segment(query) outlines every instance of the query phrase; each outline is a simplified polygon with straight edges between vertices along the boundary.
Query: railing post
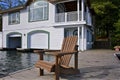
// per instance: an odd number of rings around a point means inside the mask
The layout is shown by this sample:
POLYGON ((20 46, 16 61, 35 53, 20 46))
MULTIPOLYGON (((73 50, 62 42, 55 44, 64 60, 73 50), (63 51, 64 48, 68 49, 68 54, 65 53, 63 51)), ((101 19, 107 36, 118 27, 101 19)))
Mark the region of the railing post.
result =
POLYGON ((78 21, 80 21, 80 2, 81 1, 77 0, 77 9, 78 21))
POLYGON ((67 12, 65 12, 65 22, 67 22, 67 12))
MULTIPOLYGON (((80 26, 78 26, 78 34, 77 32, 78 36, 78 44, 79 46, 80 44, 80 39, 81 33, 80 29, 81 31, 80 26)), ((80 50, 80 46, 78 48, 78 50, 80 50)))
POLYGON ((85 12, 84 7, 85 9, 84 0, 81 0, 81 20, 84 21, 85 12))

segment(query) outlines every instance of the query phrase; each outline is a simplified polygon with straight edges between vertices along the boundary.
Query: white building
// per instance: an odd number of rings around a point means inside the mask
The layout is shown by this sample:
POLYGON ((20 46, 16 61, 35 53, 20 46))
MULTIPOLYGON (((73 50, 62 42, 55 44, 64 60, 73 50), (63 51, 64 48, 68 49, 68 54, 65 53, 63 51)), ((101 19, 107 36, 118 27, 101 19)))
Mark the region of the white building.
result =
POLYGON ((93 33, 92 20, 92 16, 90 6, 90 1, 88 0, 47 0, 49 1, 43 0, 28 0, 28 1, 25 6, 21 6, 0 12, 2 14, 3 18, 3 22, 2 39, 3 39, 2 46, 4 48, 26 48, 51 49, 60 49, 61 47, 62 42, 63 38, 69 36, 76 35, 78 36, 78 40, 79 50, 83 50, 82 51, 92 48, 92 39, 93 33))
POLYGON ((0 32, 0 48, 2 48, 2 32, 0 32))

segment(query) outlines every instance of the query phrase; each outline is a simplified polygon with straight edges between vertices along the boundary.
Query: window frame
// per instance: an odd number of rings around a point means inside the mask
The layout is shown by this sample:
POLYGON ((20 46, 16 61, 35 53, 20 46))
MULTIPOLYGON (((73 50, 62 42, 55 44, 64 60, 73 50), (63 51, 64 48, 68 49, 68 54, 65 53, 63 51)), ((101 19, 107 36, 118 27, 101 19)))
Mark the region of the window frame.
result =
POLYGON ((20 24, 20 11, 14 11, 16 12, 12 12, 8 13, 8 23, 9 25, 20 24), (13 23, 13 18, 12 20, 11 15, 13 15, 14 13, 16 17, 17 16, 16 18, 15 16, 15 23, 13 23), (17 22, 17 17, 18 17, 18 21, 17 22))
POLYGON ((43 21, 49 20, 49 3, 45 0, 38 0, 34 2, 34 3, 29 6, 28 16, 29 18, 28 17, 28 22, 32 22, 43 21), (34 14, 36 13, 31 13, 31 7, 31 6, 35 6, 35 3, 37 2, 41 2, 42 1, 46 2, 42 4, 46 4, 44 6, 40 6, 35 8, 32 8, 33 11, 32 12, 36 12, 34 10, 38 8, 39 9, 42 10, 42 15, 43 15, 42 19, 35 19, 34 17, 35 15, 34 14), (45 17, 45 13, 46 13, 46 19, 45 17), (33 19, 30 18, 33 17, 33 19), (30 15, 32 14, 33 16, 30 15), (40 8, 41 8, 42 9, 40 9, 40 8), (46 8, 48 9, 45 9, 46 8), (45 12, 45 11, 46 11, 46 12, 45 12))

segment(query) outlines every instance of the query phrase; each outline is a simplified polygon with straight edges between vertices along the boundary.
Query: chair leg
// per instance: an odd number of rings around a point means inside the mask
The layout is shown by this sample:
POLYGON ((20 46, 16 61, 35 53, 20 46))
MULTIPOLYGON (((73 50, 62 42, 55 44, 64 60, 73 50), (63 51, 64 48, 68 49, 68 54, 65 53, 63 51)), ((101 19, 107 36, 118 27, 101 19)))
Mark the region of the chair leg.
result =
POLYGON ((43 76, 44 74, 44 70, 40 68, 39 72, 40 70, 40 76, 43 76))
POLYGON ((59 80, 59 72, 56 71, 55 74, 55 80, 59 80))
POLYGON ((60 73, 59 69, 60 69, 58 61, 58 56, 57 55, 56 60, 55 73, 55 80, 59 80, 59 73, 60 73))
POLYGON ((75 59, 74 61, 76 62, 74 62, 75 64, 75 69, 78 69, 78 53, 76 53, 75 56, 74 60, 75 59))
POLYGON ((57 71, 55 71, 55 80, 59 80, 59 72, 57 71))

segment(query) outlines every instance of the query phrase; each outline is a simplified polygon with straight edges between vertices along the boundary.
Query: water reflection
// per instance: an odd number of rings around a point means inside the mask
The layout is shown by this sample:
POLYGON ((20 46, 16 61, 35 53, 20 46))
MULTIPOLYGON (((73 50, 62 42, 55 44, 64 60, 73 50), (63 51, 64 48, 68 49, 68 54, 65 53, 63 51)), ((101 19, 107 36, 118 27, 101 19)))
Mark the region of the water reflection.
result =
POLYGON ((34 66, 35 63, 39 58, 40 57, 36 54, 32 53, 23 53, 15 51, 0 51, 0 77, 2 77, 12 72, 16 72, 15 71, 23 69, 34 66))

